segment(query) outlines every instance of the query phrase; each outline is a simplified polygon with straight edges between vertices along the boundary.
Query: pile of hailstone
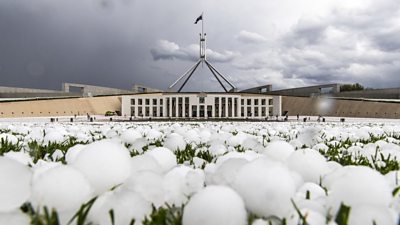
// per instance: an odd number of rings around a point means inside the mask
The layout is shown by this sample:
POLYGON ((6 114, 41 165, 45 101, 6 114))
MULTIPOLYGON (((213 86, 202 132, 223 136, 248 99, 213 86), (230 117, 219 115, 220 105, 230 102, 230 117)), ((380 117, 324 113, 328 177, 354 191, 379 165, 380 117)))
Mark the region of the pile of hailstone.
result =
POLYGON ((76 215, 84 204, 91 203, 84 224, 115 225, 165 224, 152 221, 161 209, 178 211, 170 215, 184 225, 265 225, 269 224, 350 225, 394 225, 399 223, 400 201, 400 177, 395 163, 392 169, 386 164, 396 162, 400 155, 400 124, 381 125, 361 124, 341 125, 337 124, 269 123, 165 123, 142 124, 107 123, 98 125, 80 124, 0 124, 0 148, 3 152, 0 158, 0 224, 25 225, 38 218, 47 210, 54 210, 60 224, 78 224, 76 215), (31 148, 33 142, 49 153, 38 159, 31 148), (359 157, 371 163, 367 165, 357 164, 359 157), (20 151, 7 151, 8 146, 14 146, 20 151), (390 170, 384 175, 379 168, 390 170), (34 212, 25 210, 28 205, 34 212), (61 148, 50 150, 50 146, 61 148))

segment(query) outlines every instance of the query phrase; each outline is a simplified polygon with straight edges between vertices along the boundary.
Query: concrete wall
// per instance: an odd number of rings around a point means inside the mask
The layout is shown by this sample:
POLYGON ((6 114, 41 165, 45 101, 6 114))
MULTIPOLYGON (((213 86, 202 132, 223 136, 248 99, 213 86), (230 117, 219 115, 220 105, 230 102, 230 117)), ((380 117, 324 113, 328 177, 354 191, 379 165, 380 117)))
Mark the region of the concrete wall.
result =
POLYGON ((29 117, 52 116, 63 116, 84 115, 88 113, 92 115, 96 114, 99 115, 104 115, 108 111, 121 111, 121 96, 108 96, 106 97, 78 98, 63 99, 43 100, 22 101, 4 102, 0 102, 0 117, 29 117))
POLYGON ((15 87, 10 87, 0 86, 0 93, 63 93, 60 91, 55 90, 41 89, 23 88, 15 87))
POLYGON ((347 117, 361 117, 384 118, 400 118, 400 103, 378 102, 367 101, 347 100, 337 100, 331 99, 327 101, 321 100, 321 98, 310 98, 302 97, 282 96, 282 111, 288 111, 288 116, 301 115, 305 115, 316 116, 320 115, 324 116, 347 117), (325 107, 330 106, 332 107, 325 107))
POLYGON ((63 92, 71 93, 70 92, 71 87, 79 88, 81 89, 80 94, 83 96, 89 96, 106 95, 125 94, 132 93, 132 91, 119 89, 114 88, 104 87, 91 85, 72 83, 64 83, 63 82, 62 87, 63 92))
POLYGON ((377 89, 358 91, 352 91, 336 93, 332 96, 339 97, 360 98, 384 99, 400 99, 400 88, 388 88, 386 89, 377 89))
POLYGON ((327 84, 325 85, 321 85, 305 87, 296 88, 280 90, 275 91, 267 92, 267 94, 282 95, 289 96, 308 97, 323 94, 323 89, 327 89, 331 88, 332 89, 332 93, 336 93, 340 92, 340 84, 327 84))

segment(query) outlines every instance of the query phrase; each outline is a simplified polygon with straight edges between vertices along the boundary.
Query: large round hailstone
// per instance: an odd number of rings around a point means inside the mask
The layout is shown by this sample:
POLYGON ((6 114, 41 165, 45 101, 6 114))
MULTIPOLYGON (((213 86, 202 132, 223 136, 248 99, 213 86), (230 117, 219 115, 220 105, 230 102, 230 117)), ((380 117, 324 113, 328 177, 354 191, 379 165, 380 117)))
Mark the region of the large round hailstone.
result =
POLYGON ((146 134, 146 138, 149 140, 153 140, 160 139, 163 135, 160 131, 153 129, 151 129, 147 131, 146 134))
POLYGON ((165 196, 163 186, 163 178, 160 174, 149 171, 141 171, 133 175, 127 180, 122 187, 124 188, 140 194, 143 198, 152 203, 155 207, 159 207, 163 205, 165 196))
POLYGON ((131 175, 133 175, 136 173, 143 171, 150 171, 161 174, 163 171, 163 170, 160 165, 155 158, 149 155, 138 155, 131 158, 131 175))
POLYGON ((287 164, 290 169, 297 172, 302 176, 304 181, 309 182, 319 183, 320 179, 325 175, 330 172, 330 170, 326 160, 318 151, 311 149, 299 149, 291 154, 287 161, 287 164))
POLYGON ((268 144, 263 154, 266 155, 271 158, 282 162, 286 161, 289 156, 294 152, 294 147, 288 143, 284 141, 275 141, 268 144))
POLYGON ((26 166, 12 159, 4 157, 0 157, 0 212, 8 212, 20 207, 21 205, 29 199, 31 192, 30 187, 31 177, 32 175, 30 169, 26 166))
POLYGON ((163 187, 165 191, 165 197, 167 204, 173 205, 180 206, 186 202, 189 196, 203 188, 204 184, 204 180, 205 180, 203 171, 198 169, 196 170, 186 166, 182 165, 177 167, 176 167, 169 171, 165 176, 163 182, 163 187))
POLYGON ((185 150, 186 146, 186 143, 182 136, 178 134, 174 133, 173 133, 169 135, 168 135, 164 142, 164 147, 165 147, 174 151, 179 150, 185 150))
POLYGON ((213 156, 217 156, 222 155, 227 152, 227 147, 226 149, 225 145, 221 144, 213 144, 209 147, 209 151, 213 156))
MULTIPOLYGON (((2 140, 2 141, 10 143, 14 145, 18 143, 18 138, 15 136, 11 134, 6 133, 2 133, 1 135, 0 133, 0 140, 2 140)), ((1 145, 1 141, 0 143, 1 145)))
POLYGON ((361 207, 353 207, 350 212, 348 224, 351 225, 391 225, 398 224, 399 219, 398 217, 398 213, 396 213, 385 207, 359 206, 361 207))
POLYGON ((214 173, 209 175, 207 178, 208 181, 207 184, 224 185, 231 186, 234 181, 236 177, 237 173, 242 167, 243 166, 249 162, 245 159, 239 158, 230 158, 219 165, 214 173))
POLYGON ((29 216, 21 211, 12 211, 14 212, 4 213, 0 213, 0 224, 5 225, 24 225, 31 224, 31 220, 29 216))
POLYGON ((175 154, 170 150, 168 148, 162 147, 156 147, 156 148, 146 151, 145 155, 148 155, 153 157, 160 165, 164 172, 166 172, 173 168, 173 167, 177 165, 177 162, 175 154))
POLYGON ((124 143, 133 144, 137 139, 142 138, 142 137, 141 133, 133 129, 126 129, 121 135, 121 139, 124 143))
POLYGON ((86 145, 78 144, 76 144, 68 149, 65 155, 65 159, 68 164, 72 164, 78 155, 79 155, 80 151, 86 147, 86 145))
POLYGON ((33 161, 29 154, 25 152, 20 151, 18 152, 10 151, 6 153, 4 153, 5 158, 6 157, 12 159, 22 164, 26 165, 33 164, 33 161))
POLYGON ((89 212, 89 220, 94 223, 100 225, 111 225, 111 222, 109 214, 110 210, 113 210, 114 215, 115 225, 126 225, 131 223, 132 219, 136 220, 135 221, 134 225, 140 225, 147 215, 148 216, 151 212, 152 208, 150 202, 145 200, 137 193, 124 189, 117 189, 117 190, 110 192, 103 193, 96 201, 89 212))
POLYGON ((43 143, 46 145, 50 143, 60 143, 64 141, 65 139, 64 135, 60 133, 60 132, 56 130, 52 130, 44 136, 43 143))
POLYGON ((95 194, 98 194, 110 189, 113 187, 122 183, 130 176, 131 168, 131 164, 129 151, 124 146, 107 140, 94 142, 86 146, 77 156, 72 165, 83 173, 87 178, 94 189, 95 194))
POLYGON ((292 205, 290 200, 294 195, 296 188, 296 184, 290 170, 282 164, 264 159, 257 159, 243 166, 239 171, 233 184, 234 189, 242 196, 246 204, 247 209, 256 215, 266 217, 272 216, 285 217, 289 213, 292 208, 292 205))
POLYGON ((205 225, 203 224, 212 225, 245 225, 247 218, 245 207, 242 199, 235 191, 228 187, 224 186, 208 186, 194 195, 184 209, 182 221, 183 225, 205 225))
POLYGON ((331 175, 336 179, 328 180, 328 195, 327 204, 335 213, 339 208, 342 203, 351 207, 368 206, 388 207, 392 199, 392 190, 389 183, 385 178, 385 177, 376 171, 368 167, 360 166, 354 166, 352 167, 346 167, 335 173, 338 175, 331 175))
POLYGON ((32 181, 32 198, 33 202, 40 206, 46 206, 50 208, 55 208, 60 211, 70 210, 74 210, 79 207, 91 197, 92 190, 88 181, 78 170, 69 166, 61 165, 46 171, 32 181))

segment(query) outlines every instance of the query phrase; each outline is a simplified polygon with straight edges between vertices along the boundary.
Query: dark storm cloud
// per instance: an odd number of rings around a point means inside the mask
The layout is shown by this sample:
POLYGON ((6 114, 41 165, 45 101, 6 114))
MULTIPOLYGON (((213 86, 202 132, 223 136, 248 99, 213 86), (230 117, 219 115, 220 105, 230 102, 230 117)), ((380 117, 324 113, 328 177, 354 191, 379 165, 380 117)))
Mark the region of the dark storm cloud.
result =
MULTIPOLYGON (((59 89, 62 82, 73 82, 124 88, 130 88, 131 84, 138 83, 158 88, 165 89, 198 59, 198 33, 201 28, 200 24, 193 24, 195 18, 203 11, 208 42, 207 57, 213 64, 241 88, 271 83, 276 87, 283 88, 333 82, 358 82, 370 87, 400 86, 400 35, 400 2, 396 0, 377 0, 359 1, 329 0, 324 3, 307 0, 296 1, 284 0, 274 5, 270 1, 252 0, 245 4, 226 0, 215 1, 211 0, 197 1, 172 0, 167 2, 158 0, 94 0, 90 1, 72 0, 10 0, 0 2, 0 85, 59 89)), ((208 70, 201 68, 188 85, 194 90, 220 89, 208 70)))

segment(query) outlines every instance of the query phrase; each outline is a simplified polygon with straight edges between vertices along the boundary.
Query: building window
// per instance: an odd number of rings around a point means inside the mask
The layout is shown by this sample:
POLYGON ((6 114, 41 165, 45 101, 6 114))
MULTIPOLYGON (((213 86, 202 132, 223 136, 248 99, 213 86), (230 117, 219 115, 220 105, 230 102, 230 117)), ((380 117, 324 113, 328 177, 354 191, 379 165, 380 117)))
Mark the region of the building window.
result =
POLYGON ((257 117, 259 116, 258 110, 259 108, 258 107, 254 107, 254 116, 257 117))
POLYGON ((150 99, 145 99, 145 105, 150 105, 150 99))
POLYGON ((254 99, 254 105, 258 105, 259 101, 259 99, 254 99))
POLYGON ((244 105, 244 99, 241 99, 241 105, 244 105))
POLYGON ((251 99, 247 99, 247 105, 251 105, 251 99))
POLYGON ((138 116, 143 116, 142 107, 138 107, 138 116))
POLYGON ((135 107, 131 107, 131 116, 135 116, 135 107))
POLYGON ((264 117, 266 116, 266 107, 262 107, 262 109, 261 116, 264 117))
POLYGON ((272 105, 273 105, 273 99, 269 99, 269 103, 267 104, 272 105))
POLYGON ((152 116, 157 117, 157 107, 153 106, 153 109, 152 116))
POLYGON ((189 97, 185 97, 185 104, 189 104, 189 97))
POLYGON ((214 100, 215 104, 218 104, 219 102, 219 97, 215 97, 214 100))
POLYGON ((245 113, 244 111, 244 107, 241 107, 241 117, 244 117, 245 113))
POLYGON ((160 99, 160 105, 163 105, 163 99, 160 99))
POLYGON ((262 105, 266 105, 266 99, 262 99, 261 102, 262 105))
POLYGON ((157 105, 157 99, 153 99, 153 105, 157 105))
POLYGON ((148 117, 150 116, 150 107, 145 107, 145 116, 148 117))
POLYGON ((197 117, 197 106, 196 105, 192 105, 192 117, 197 117))
POLYGON ((143 104, 143 100, 142 99, 138 99, 138 105, 142 105, 143 104))
MULTIPOLYGON (((160 112, 159 113, 160 117, 163 117, 163 107, 161 107, 159 108, 160 112)), ((162 100, 162 99, 161 98, 161 100, 162 100)))
POLYGON ((205 97, 199 97, 199 102, 200 104, 204 104, 205 102, 205 97))
POLYGON ((135 105, 135 99, 131 99, 131 105, 135 105))
POLYGON ((251 117, 252 115, 251 111, 251 107, 247 107, 247 117, 251 117))

